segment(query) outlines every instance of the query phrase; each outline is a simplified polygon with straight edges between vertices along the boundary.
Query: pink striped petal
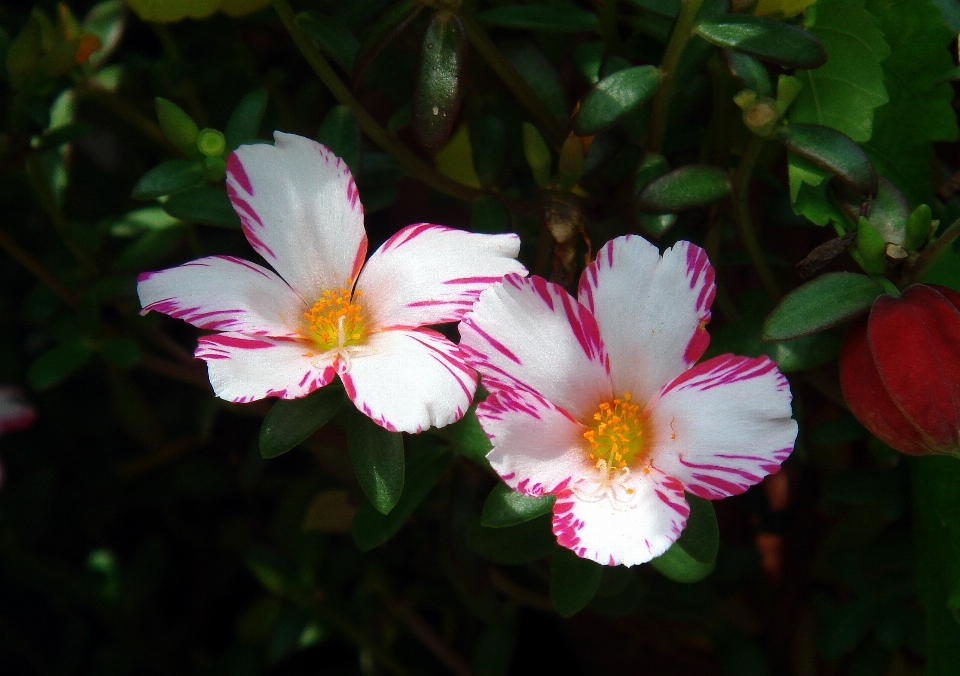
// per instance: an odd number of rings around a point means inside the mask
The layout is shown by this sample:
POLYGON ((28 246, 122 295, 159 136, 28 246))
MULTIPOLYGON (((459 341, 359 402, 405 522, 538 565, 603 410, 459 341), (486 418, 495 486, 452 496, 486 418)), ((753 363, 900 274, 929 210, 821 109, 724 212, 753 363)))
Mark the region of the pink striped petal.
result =
POLYGON ((274 273, 259 265, 231 256, 213 256, 195 260, 177 267, 159 271, 143 273, 139 276, 137 290, 144 312, 157 311, 188 322, 202 329, 238 332, 251 335, 294 336, 302 314, 307 308, 294 291, 274 273))
POLYGON ((583 434, 587 428, 537 394, 523 390, 500 390, 490 396, 476 408, 479 422, 495 447, 486 455, 492 467, 511 488, 525 494, 535 496, 556 492, 592 468, 587 456, 583 434))
POLYGON ((21 392, 18 388, 6 386, 0 386, 0 434, 26 428, 34 422, 36 415, 34 409, 23 401, 21 392))
POLYGON ((309 139, 275 131, 275 145, 259 144, 241 146, 229 156, 227 164, 227 190, 248 241, 307 302, 315 300, 323 289, 343 288, 348 279, 356 280, 366 254, 367 240, 363 223, 363 210, 354 181, 346 164, 325 147, 309 139))
POLYGON ((632 392, 636 401, 646 401, 700 358, 708 345, 709 337, 705 329, 715 292, 714 272, 703 250, 688 242, 680 242, 660 256, 656 247, 639 236, 625 236, 611 241, 599 250, 596 260, 584 270, 579 287, 579 299, 595 315, 608 352, 615 392, 632 392))
POLYGON ((463 416, 476 392, 477 374, 466 364, 456 345, 440 334, 426 329, 385 331, 371 334, 362 346, 357 346, 351 355, 349 367, 340 375, 348 395, 360 411, 388 430, 417 433, 432 426, 441 427, 457 421, 463 416))
POLYGON ((526 278, 512 274, 482 293, 472 310, 460 323, 461 349, 483 378, 485 387, 492 392, 502 389, 530 389, 579 420, 592 416, 599 402, 612 399, 608 360, 595 319, 587 310, 560 287, 537 277, 526 278))
POLYGON ((767 357, 752 358, 722 355, 695 366, 665 387, 658 399, 650 404, 645 414, 649 416, 653 441, 649 456, 657 468, 681 481, 687 491, 703 498, 714 499, 740 494, 769 474, 775 473, 793 449, 797 433, 797 423, 791 417, 791 394, 787 380, 767 357))
POLYGON ((470 308, 483 290, 509 273, 525 274, 525 267, 515 259, 519 251, 520 241, 516 235, 490 235, 470 233, 432 224, 418 224, 405 227, 384 243, 371 257, 361 272, 357 287, 361 290, 373 324, 382 328, 413 327, 459 321, 470 308))
POLYGON ((553 530, 560 545, 572 550, 581 557, 606 565, 621 565, 630 566, 645 563, 662 554, 678 539, 689 515, 689 507, 679 481, 652 468, 647 472, 639 471, 631 474, 610 491, 596 490, 596 484, 581 483, 579 487, 572 485, 559 493, 554 507, 553 530))
POLYGON ((299 341, 249 336, 236 333, 221 333, 201 337, 194 356, 207 362, 210 381, 216 396, 237 403, 244 403, 270 397, 289 399, 302 397, 330 382, 336 374, 335 358, 314 354, 308 345, 299 341))

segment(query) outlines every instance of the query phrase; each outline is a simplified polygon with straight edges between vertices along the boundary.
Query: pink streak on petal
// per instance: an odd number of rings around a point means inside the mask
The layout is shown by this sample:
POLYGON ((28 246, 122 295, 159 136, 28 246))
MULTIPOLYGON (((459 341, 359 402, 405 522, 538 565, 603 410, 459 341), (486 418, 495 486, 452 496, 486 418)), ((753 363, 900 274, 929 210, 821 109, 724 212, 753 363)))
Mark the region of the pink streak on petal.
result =
POLYGON ((231 152, 227 161, 227 172, 250 196, 254 196, 254 190, 249 178, 246 173, 241 161, 240 161, 235 152, 231 152))
POLYGON ((477 326, 475 322, 471 318, 467 318, 462 321, 468 324, 471 328, 475 332, 496 350, 518 365, 522 365, 521 361, 512 351, 477 326))

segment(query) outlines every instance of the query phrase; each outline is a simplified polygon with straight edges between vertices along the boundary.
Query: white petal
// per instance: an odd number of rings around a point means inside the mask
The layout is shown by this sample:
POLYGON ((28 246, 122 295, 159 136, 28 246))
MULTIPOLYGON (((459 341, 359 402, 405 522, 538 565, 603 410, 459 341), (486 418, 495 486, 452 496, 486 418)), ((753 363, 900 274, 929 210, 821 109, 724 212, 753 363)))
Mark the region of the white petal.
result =
POLYGON ((35 420, 35 410, 23 401, 21 391, 14 387, 0 386, 0 434, 25 428, 35 420))
POLYGON ((244 403, 269 397, 292 399, 302 397, 330 382, 337 372, 334 359, 314 354, 308 345, 299 341, 247 336, 235 333, 222 333, 201 337, 194 356, 206 360, 211 384, 218 397, 238 403, 244 403))
POLYGON ((617 486, 615 495, 590 492, 586 485, 581 496, 573 485, 559 493, 554 507, 553 530, 559 544, 572 550, 580 556, 604 565, 620 565, 631 566, 647 562, 665 552, 679 537, 689 514, 689 507, 680 482, 651 468, 648 472, 638 472, 631 474, 617 486))
POLYGON ((361 272, 357 287, 363 292, 363 300, 374 325, 380 327, 413 327, 459 321, 470 308, 483 290, 509 273, 526 274, 524 266, 515 260, 521 246, 517 235, 490 235, 471 233, 430 224, 416 224, 400 230, 373 254, 361 272))
POLYGON ((137 290, 144 313, 153 310, 184 320, 202 329, 239 332, 250 335, 293 336, 306 308, 303 302, 291 288, 273 272, 251 262, 228 256, 213 256, 196 260, 177 267, 159 271, 142 273, 138 278, 137 290))
POLYGON ((500 390, 491 395, 477 407, 477 414, 480 424, 494 446, 487 456, 492 467, 511 488, 527 495, 537 496, 555 492, 590 469, 583 433, 588 429, 538 395, 524 390, 500 390))
POLYGON ((625 236, 611 241, 599 250, 596 260, 584 270, 579 287, 579 299, 596 317, 610 360, 610 367, 615 391, 619 394, 629 390, 636 401, 645 402, 663 386, 695 363, 702 355, 710 340, 704 327, 710 318, 710 308, 715 293, 714 272, 703 250, 688 242, 680 242, 660 256, 656 247, 639 236, 625 236))
POLYGON ((709 500, 740 494, 767 475, 776 472, 793 449, 798 425, 791 417, 791 395, 788 382, 767 357, 751 358, 722 355, 694 367, 665 387, 658 400, 650 403, 647 412, 653 440, 649 455, 657 468, 681 481, 687 491, 709 500))
POLYGON ((476 390, 477 375, 465 362, 456 345, 437 332, 423 329, 375 332, 351 354, 348 368, 340 374, 348 395, 360 411, 388 430, 416 433, 433 426, 441 427, 457 421, 464 415, 476 390))
POLYGON ((366 254, 367 240, 363 224, 363 211, 354 181, 346 164, 325 147, 309 139, 294 135, 275 132, 275 145, 259 144, 241 146, 229 156, 227 164, 227 190, 248 241, 308 303, 313 303, 323 289, 343 288, 349 278, 355 281, 366 254))
POLYGON ((501 389, 530 389, 581 421, 594 414, 599 403, 612 398, 607 358, 594 317, 563 289, 538 277, 525 278, 518 275, 507 275, 503 281, 487 289, 460 323, 461 349, 483 377, 485 387, 492 392, 501 389))

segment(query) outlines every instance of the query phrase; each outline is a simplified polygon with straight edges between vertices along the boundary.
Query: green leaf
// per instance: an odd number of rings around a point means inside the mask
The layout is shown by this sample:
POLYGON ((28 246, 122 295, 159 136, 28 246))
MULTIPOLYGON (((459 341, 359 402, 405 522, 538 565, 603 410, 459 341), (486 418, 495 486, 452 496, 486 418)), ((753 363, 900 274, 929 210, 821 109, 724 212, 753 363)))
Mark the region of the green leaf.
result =
POLYGON ((886 271, 886 246, 883 238, 870 221, 866 218, 860 217, 858 223, 855 245, 860 254, 864 269, 868 274, 881 275, 886 271))
POLYGON ((139 363, 141 356, 139 345, 135 340, 126 336, 107 336, 100 342, 99 350, 104 359, 112 364, 121 368, 129 368, 139 363))
POLYGON ((203 164, 195 160, 170 160, 162 163, 143 176, 134 187, 131 196, 135 199, 153 199, 185 190, 198 185, 203 181, 203 164))
POLYGON ((194 158, 200 157, 200 153, 196 145, 199 129, 197 125, 187 113, 174 103, 161 97, 156 97, 155 102, 158 119, 160 126, 168 140, 187 157, 194 158))
POLYGON ((414 449, 407 462, 404 490, 392 511, 386 515, 379 512, 369 501, 365 500, 359 505, 353 523, 353 539, 360 551, 369 551, 390 539, 403 525, 445 472, 450 460, 449 450, 423 438, 413 437, 410 446, 420 444, 422 448, 414 449))
POLYGON ((847 272, 834 272, 825 274, 791 291, 778 305, 764 323, 761 335, 764 341, 787 340, 818 332, 849 320, 867 311, 875 299, 884 293, 883 288, 868 276, 847 272))
POLYGON ((459 17, 454 13, 444 10, 435 13, 428 26, 422 43, 420 67, 413 107, 413 125, 419 141, 424 148, 432 152, 440 148, 448 139, 459 110, 461 98, 461 72, 466 57, 467 45, 465 32, 459 17))
POLYGON ((464 416, 461 420, 440 429, 439 433, 454 446, 456 452, 469 458, 482 467, 489 468, 489 463, 486 459, 486 455, 492 448, 492 444, 477 419, 474 405, 464 416))
POLYGON ((343 391, 337 387, 327 386, 315 391, 303 398, 287 400, 283 399, 277 400, 265 417, 259 434, 259 445, 261 456, 267 459, 276 457, 285 453, 297 446, 325 424, 336 414, 343 402, 343 391))
POLYGON ((651 566, 670 579, 682 583, 689 583, 701 580, 713 571, 719 546, 719 529, 712 502, 687 493, 686 498, 690 506, 687 524, 680 537, 665 553, 650 562, 651 566))
POLYGON ((471 212, 470 230, 477 233, 496 234, 509 232, 512 226, 509 212, 503 204, 493 197, 483 197, 472 204, 471 212))
POLYGON ((708 17, 700 21, 695 29, 695 33, 716 46, 734 50, 787 67, 798 68, 816 68, 826 61, 827 56, 823 46, 815 37, 803 30, 783 22, 758 16, 728 14, 708 17))
POLYGON ((723 50, 722 54, 727 65, 731 72, 741 83, 743 87, 763 96, 772 96, 772 83, 766 66, 758 60, 746 54, 731 50, 723 50))
POLYGON ((599 587, 604 567, 590 560, 582 558, 566 548, 557 548, 551 559, 550 599, 555 609, 562 617, 571 617, 584 608, 595 596, 599 587))
POLYGON ((500 118, 491 114, 483 114, 472 118, 469 124, 469 133, 473 157, 474 168, 482 186, 487 189, 498 183, 503 175, 507 156, 507 141, 506 130, 500 118))
POLYGON ((708 205, 727 197, 730 193, 731 187, 728 173, 716 167, 705 165, 688 165, 669 172, 651 181, 640 192, 636 199, 636 204, 641 210, 653 213, 669 213, 708 205))
POLYGON ((539 31, 566 32, 582 32, 595 30, 599 24, 596 15, 567 2, 559 2, 548 4, 540 4, 506 5, 486 10, 477 15, 480 20, 493 25, 510 28, 539 31))
POLYGON ((926 244, 932 233, 932 210, 927 204, 920 204, 910 215, 907 219, 904 247, 911 253, 915 252, 926 244))
POLYGON ((34 389, 42 391, 53 388, 87 363, 93 354, 93 350, 87 342, 79 341, 62 344, 43 353, 29 367, 27 373, 27 380, 34 389))
POLYGON ((155 263, 171 253, 182 240, 183 228, 165 228, 165 229, 145 232, 113 259, 111 267, 114 271, 138 272, 149 268, 155 263))
POLYGON ((816 70, 797 72, 796 77, 803 83, 803 88, 790 109, 789 118, 792 123, 816 123, 837 129, 856 141, 863 142, 871 138, 875 108, 887 102, 888 96, 884 86, 884 74, 880 64, 891 52, 876 21, 864 8, 864 0, 820 0, 807 11, 807 29, 822 41, 828 57, 827 63, 816 70))
POLYGON ((296 17, 296 22, 310 38, 314 41, 335 61, 346 71, 351 72, 358 52, 360 48, 360 43, 350 30, 336 18, 317 11, 310 10, 299 13, 296 17))
POLYGON ((777 134, 789 150, 829 172, 861 194, 875 194, 877 186, 877 181, 871 161, 865 152, 846 135, 832 128, 816 124, 791 124, 780 129, 777 134))
POLYGON ((159 204, 134 210, 124 215, 110 226, 110 234, 116 237, 129 237, 151 231, 156 231, 179 226, 183 222, 166 213, 159 204))
POLYGON ((794 212, 807 218, 814 223, 822 226, 834 221, 844 224, 847 220, 836 204, 828 187, 832 173, 819 167, 812 162, 792 152, 788 152, 788 173, 791 195, 791 201, 794 212))
POLYGON ((556 539, 551 530, 551 516, 545 515, 515 526, 503 528, 487 528, 477 523, 470 529, 467 540, 469 548, 485 559, 502 565, 518 565, 532 562, 550 555, 556 548, 556 539))
POLYGON ((635 110, 644 102, 653 96, 662 79, 662 73, 657 67, 646 65, 620 70, 602 79, 582 100, 580 108, 573 120, 574 132, 580 136, 594 135, 611 127, 626 115, 635 110))
POLYGON ((376 424, 366 416, 359 414, 351 414, 346 431, 349 453, 357 478, 364 493, 372 505, 382 514, 389 514, 400 498, 404 485, 404 469, 405 463, 402 434, 398 432, 391 432, 376 424))
POLYGON ((480 522, 482 526, 489 528, 500 528, 514 526, 551 512, 555 499, 554 495, 547 495, 540 497, 533 497, 524 495, 510 488, 505 483, 498 483, 488 496, 483 509, 480 522))
POLYGON ((541 187, 548 185, 551 179, 551 164, 552 160, 550 150, 542 136, 534 125, 524 122, 522 125, 523 145, 525 156, 535 181, 541 187))
POLYGON ((332 152, 345 161, 355 177, 359 176, 361 167, 360 152, 360 131, 358 122, 354 113, 348 106, 340 105, 333 107, 326 115, 318 130, 316 137, 317 141, 327 146, 332 152))
POLYGON ((579 43, 574 49, 573 56, 573 61, 578 72, 589 85, 596 85, 600 78, 600 68, 603 61, 603 57, 605 50, 605 44, 600 40, 593 40, 579 43))
POLYGON ((888 177, 906 196, 912 207, 931 202, 930 162, 933 158, 933 141, 955 141, 958 137, 956 114, 951 104, 954 95, 952 86, 946 79, 954 68, 948 47, 957 37, 944 22, 938 8, 928 0, 917 0, 908 3, 889 0, 867 0, 866 9, 877 18, 892 52, 882 65, 890 101, 875 112, 873 137, 865 146, 879 173, 888 177))
POLYGON ((533 42, 528 40, 509 40, 498 45, 505 57, 531 89, 557 119, 565 124, 568 120, 570 109, 564 82, 551 59, 533 42))
POLYGON ((268 94, 266 89, 260 88, 246 95, 239 103, 230 115, 224 130, 227 150, 231 151, 245 143, 257 140, 257 135, 267 106, 268 94))
POLYGON ((233 208, 223 187, 216 187, 204 185, 172 195, 163 205, 163 209, 170 215, 181 220, 216 226, 236 228, 240 228, 240 221, 233 208))

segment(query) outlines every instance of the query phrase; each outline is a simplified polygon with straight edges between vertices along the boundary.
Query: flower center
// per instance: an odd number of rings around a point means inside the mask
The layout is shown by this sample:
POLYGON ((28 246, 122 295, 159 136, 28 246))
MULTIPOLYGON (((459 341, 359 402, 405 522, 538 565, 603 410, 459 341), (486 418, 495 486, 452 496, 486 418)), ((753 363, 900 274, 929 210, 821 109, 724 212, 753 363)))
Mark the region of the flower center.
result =
POLYGON ((590 445, 589 459, 597 463, 602 463, 611 471, 623 470, 632 464, 641 454, 644 446, 643 429, 640 406, 632 402, 631 392, 625 392, 622 398, 600 404, 589 429, 583 435, 590 445))
POLYGON ((352 280, 348 280, 344 288, 324 290, 320 297, 308 311, 303 313, 304 321, 302 328, 297 332, 315 343, 320 350, 324 352, 359 343, 365 337, 365 324, 360 304, 356 300, 361 295, 361 291, 351 292, 352 280))

